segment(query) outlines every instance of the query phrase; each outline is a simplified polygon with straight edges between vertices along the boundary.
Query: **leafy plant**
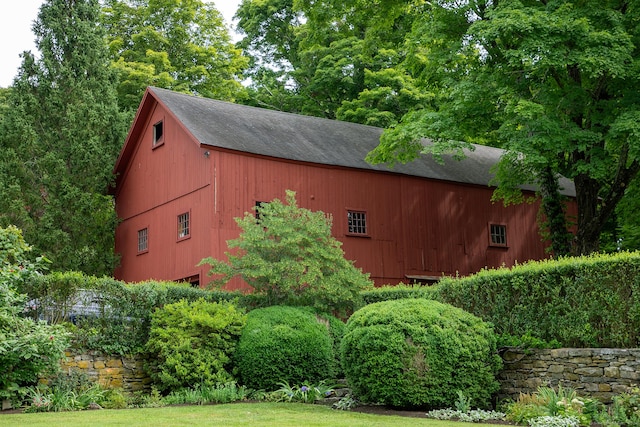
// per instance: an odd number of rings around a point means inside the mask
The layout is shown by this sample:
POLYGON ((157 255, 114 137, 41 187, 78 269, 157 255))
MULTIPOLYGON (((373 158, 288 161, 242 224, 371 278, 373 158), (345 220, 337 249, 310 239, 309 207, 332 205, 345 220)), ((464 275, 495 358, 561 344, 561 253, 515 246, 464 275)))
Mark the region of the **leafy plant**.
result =
POLYGON ((44 260, 37 258, 35 262, 29 259, 31 247, 24 242, 21 231, 15 227, 0 228, 0 373, 0 400, 7 399, 18 405, 30 386, 34 386, 40 377, 57 372, 60 368, 58 362, 63 356, 68 343, 68 335, 64 329, 58 325, 50 326, 45 322, 23 317, 26 304, 26 296, 18 293, 17 288, 37 276, 44 267, 44 260))
POLYGON ((277 199, 256 207, 256 217, 248 212, 244 218, 235 218, 242 231, 239 238, 227 242, 229 248, 238 248, 235 253, 227 252, 228 262, 205 257, 199 264, 211 264, 210 275, 221 276, 212 282, 220 287, 234 277, 239 276, 258 294, 267 296, 267 305, 312 306, 326 312, 349 312, 359 305, 359 292, 374 286, 367 274, 356 268, 351 261, 346 260, 339 241, 331 235, 332 218, 319 211, 315 212, 297 206, 294 191, 286 190, 286 204, 277 199))
POLYGON ((577 418, 572 416, 543 416, 530 419, 528 423, 530 427, 578 427, 580 424, 577 418))
POLYGON ((362 401, 401 407, 422 407, 433 409, 446 407, 456 400, 457 390, 463 390, 469 400, 484 408, 490 404, 492 394, 500 387, 494 376, 501 366, 501 360, 496 353, 496 340, 491 326, 480 319, 453 306, 426 299, 404 299, 370 304, 355 312, 347 323, 347 330, 341 344, 341 352, 345 376, 355 395, 362 401))
POLYGON ((230 303, 208 303, 203 298, 193 302, 181 301, 156 310, 152 316, 150 336, 147 345, 147 350, 152 356, 150 363, 151 377, 161 391, 173 391, 188 387, 193 384, 200 384, 204 386, 212 386, 232 380, 231 371, 231 359, 246 320, 245 314, 230 303))
POLYGON ((456 420, 466 422, 483 422, 500 420, 504 420, 505 414, 497 411, 483 410, 478 409, 463 411, 456 409, 447 408, 445 409, 432 410, 427 412, 427 417, 442 420, 456 420))
POLYGON ((350 395, 348 395, 343 397, 337 402, 332 405, 332 409, 341 410, 347 410, 347 411, 352 409, 358 405, 358 401, 353 397, 350 395))
POLYGON ((248 397, 249 393, 248 389, 243 386, 238 386, 237 383, 233 382, 222 383, 212 386, 208 386, 200 384, 192 388, 187 388, 174 391, 162 399, 164 404, 170 405, 179 404, 197 404, 199 405, 211 403, 229 403, 244 400, 248 397))
POLYGON ((74 373, 69 374, 61 374, 53 377, 48 385, 40 385, 36 387, 30 387, 27 392, 28 402, 25 412, 55 412, 81 410, 86 409, 92 404, 96 404, 100 405, 105 401, 108 391, 97 383, 90 381, 85 375, 74 373))
POLYGON ((630 391, 614 396, 612 404, 609 411, 609 419, 617 424, 624 425, 635 426, 640 425, 640 388, 634 386, 630 391))
POLYGON ((575 421, 582 426, 588 426, 598 415, 604 406, 598 400, 590 398, 581 398, 574 389, 563 387, 559 384, 557 389, 550 387, 539 387, 536 394, 521 394, 516 402, 507 405, 506 414, 507 419, 522 424, 544 417, 563 418, 567 420, 552 420, 545 418, 541 421, 535 422, 571 422, 575 421))
POLYGON ((314 402, 327 397, 333 393, 334 387, 326 385, 324 380, 315 386, 308 383, 304 383, 300 386, 296 385, 291 386, 285 381, 279 383, 280 387, 279 389, 272 393, 277 401, 281 401, 305 403, 314 403, 314 402))
POLYGON ((307 381, 316 382, 335 377, 335 359, 328 326, 325 320, 317 315, 313 309, 300 307, 275 306, 252 310, 248 313, 247 321, 234 356, 235 366, 242 384, 253 389, 272 391, 278 388, 280 383, 299 384, 307 381))
POLYGON ((455 393, 457 393, 458 397, 456 401, 455 402, 455 406, 456 410, 461 411, 459 412, 465 413, 471 410, 471 399, 464 394, 465 393, 460 390, 459 390, 455 393))

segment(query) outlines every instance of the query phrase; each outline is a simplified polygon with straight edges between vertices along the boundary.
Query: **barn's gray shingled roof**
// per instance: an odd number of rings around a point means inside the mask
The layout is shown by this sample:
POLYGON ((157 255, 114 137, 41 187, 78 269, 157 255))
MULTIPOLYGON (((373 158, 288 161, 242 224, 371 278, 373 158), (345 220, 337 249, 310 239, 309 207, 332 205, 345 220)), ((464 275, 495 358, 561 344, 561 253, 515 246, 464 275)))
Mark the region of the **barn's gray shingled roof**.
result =
MULTIPOLYGON (((396 164, 392 169, 385 165, 371 165, 364 160, 367 154, 378 145, 383 129, 365 125, 287 113, 193 96, 155 87, 150 89, 161 103, 166 105, 201 144, 284 159, 368 170, 383 171, 433 179, 488 186, 493 176, 489 169, 498 162, 503 150, 491 147, 476 145, 475 150, 466 152, 464 160, 456 160, 449 156, 443 156, 445 164, 440 164, 427 155, 406 164, 396 164)), ((571 180, 561 179, 564 194, 574 196, 575 188, 571 180)), ((428 144, 428 139, 422 142, 428 144)))

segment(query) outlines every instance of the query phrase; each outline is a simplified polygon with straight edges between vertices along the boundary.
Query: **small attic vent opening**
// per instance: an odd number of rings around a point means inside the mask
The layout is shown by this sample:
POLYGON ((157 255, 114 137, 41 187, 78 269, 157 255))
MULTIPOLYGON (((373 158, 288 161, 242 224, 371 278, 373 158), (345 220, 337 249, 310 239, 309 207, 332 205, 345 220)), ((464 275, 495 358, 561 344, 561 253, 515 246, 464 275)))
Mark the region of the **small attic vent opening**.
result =
POLYGON ((159 121, 159 122, 153 125, 153 147, 160 145, 164 142, 163 133, 163 121, 159 121))

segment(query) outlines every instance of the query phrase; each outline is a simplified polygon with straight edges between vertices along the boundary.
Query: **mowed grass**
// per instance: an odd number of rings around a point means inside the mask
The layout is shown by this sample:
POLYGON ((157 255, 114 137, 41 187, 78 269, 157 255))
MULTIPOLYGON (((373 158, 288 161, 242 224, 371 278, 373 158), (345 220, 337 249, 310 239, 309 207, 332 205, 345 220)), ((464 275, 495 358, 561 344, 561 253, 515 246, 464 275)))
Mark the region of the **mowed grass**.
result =
POLYGON ((67 427, 86 426, 151 426, 155 427, 196 426, 252 426, 295 427, 304 426, 335 427, 410 426, 423 427, 469 427, 470 423, 455 422, 427 419, 365 414, 354 412, 334 410, 328 407, 320 405, 285 403, 235 403, 219 405, 187 406, 115 410, 93 410, 73 412, 17 414, 0 414, 0 426, 54 427, 63 426, 67 427))

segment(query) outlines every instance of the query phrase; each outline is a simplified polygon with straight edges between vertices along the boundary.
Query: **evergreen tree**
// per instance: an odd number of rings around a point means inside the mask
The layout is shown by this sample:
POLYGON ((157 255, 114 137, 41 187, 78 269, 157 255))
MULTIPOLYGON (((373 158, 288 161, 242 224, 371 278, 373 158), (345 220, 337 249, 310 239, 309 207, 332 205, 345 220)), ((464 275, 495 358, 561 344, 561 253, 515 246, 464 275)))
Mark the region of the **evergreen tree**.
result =
POLYGON ((98 0, 48 0, 43 3, 33 27, 40 56, 25 51, 22 64, 9 95, 0 128, 0 225, 13 224, 21 228, 36 250, 53 261, 52 269, 73 269, 96 275, 111 274, 116 261, 113 242, 116 217, 112 198, 106 194, 113 178, 112 171, 127 129, 117 104, 116 78, 110 66, 104 31, 99 24, 100 10, 98 0))

